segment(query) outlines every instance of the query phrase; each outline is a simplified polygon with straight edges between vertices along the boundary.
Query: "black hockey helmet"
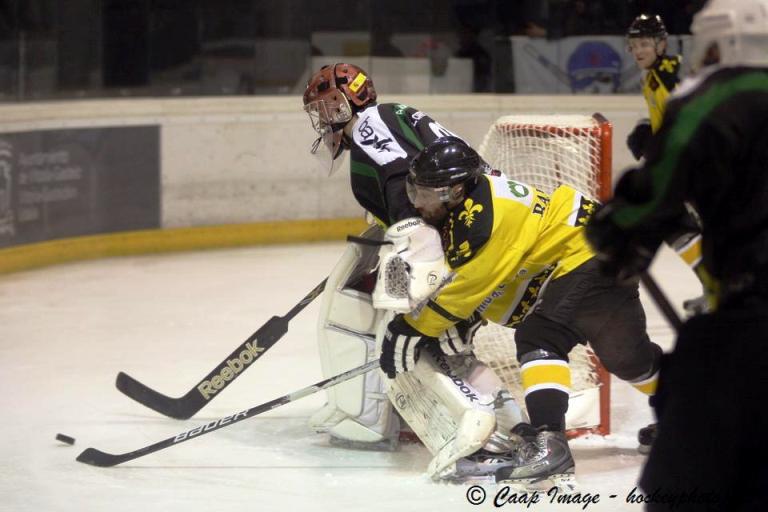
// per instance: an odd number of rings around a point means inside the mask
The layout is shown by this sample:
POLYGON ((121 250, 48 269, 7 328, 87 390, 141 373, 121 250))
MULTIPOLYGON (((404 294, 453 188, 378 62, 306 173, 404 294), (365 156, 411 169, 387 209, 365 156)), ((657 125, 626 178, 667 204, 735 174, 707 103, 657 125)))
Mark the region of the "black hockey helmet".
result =
POLYGON ((626 35, 627 39, 636 38, 651 38, 666 39, 668 35, 666 28, 662 19, 659 15, 641 14, 633 20, 628 29, 626 35))
POLYGON ((440 138, 427 145, 412 160, 406 182, 408 196, 411 202, 418 208, 422 206, 428 207, 453 201, 461 197, 463 189, 457 186, 474 179, 484 172, 487 166, 478 153, 460 138, 453 136, 440 138))
POLYGON ((453 136, 439 138, 423 148, 421 152, 412 160, 410 167, 411 181, 415 184, 434 188, 447 187, 462 183, 475 177, 482 173, 485 165, 478 153, 460 138, 453 136))

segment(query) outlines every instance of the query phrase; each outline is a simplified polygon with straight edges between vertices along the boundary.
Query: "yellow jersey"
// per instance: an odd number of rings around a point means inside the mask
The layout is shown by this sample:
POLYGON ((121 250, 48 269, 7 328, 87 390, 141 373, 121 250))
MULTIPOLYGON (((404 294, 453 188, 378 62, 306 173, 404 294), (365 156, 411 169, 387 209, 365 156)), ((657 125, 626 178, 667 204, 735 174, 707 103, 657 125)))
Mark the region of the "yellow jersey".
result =
POLYGON ((405 317, 410 325, 425 335, 436 336, 461 319, 467 319, 476 309, 487 320, 513 327, 521 322, 536 300, 542 284, 549 278, 555 279, 571 271, 594 256, 584 236, 584 225, 598 204, 569 186, 560 186, 550 196, 531 186, 500 176, 483 175, 462 203, 449 212, 442 234, 447 263, 452 272, 452 280, 441 289, 438 295, 421 308, 405 317))
POLYGON ((642 91, 648 108, 652 132, 656 133, 660 128, 666 107, 667 100, 670 94, 680 81, 679 74, 682 60, 680 56, 676 56, 670 57, 662 54, 656 61, 652 67, 646 73, 643 82, 642 91))

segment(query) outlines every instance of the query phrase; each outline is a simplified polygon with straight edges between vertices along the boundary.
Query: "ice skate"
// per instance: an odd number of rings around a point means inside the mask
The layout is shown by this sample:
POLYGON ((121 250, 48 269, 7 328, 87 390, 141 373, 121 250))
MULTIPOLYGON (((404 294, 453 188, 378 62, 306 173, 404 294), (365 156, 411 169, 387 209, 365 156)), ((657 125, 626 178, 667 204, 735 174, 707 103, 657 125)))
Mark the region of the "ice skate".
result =
POLYGON ((495 473, 495 479, 497 483, 518 487, 524 490, 548 489, 555 486, 565 491, 570 491, 576 489, 574 462, 564 432, 540 430, 534 438, 523 444, 515 454, 513 462, 498 469, 495 473))
POLYGON ((655 423, 642 428, 638 432, 638 452, 642 454, 646 455, 650 452, 652 445, 655 440, 657 436, 657 424, 655 423))

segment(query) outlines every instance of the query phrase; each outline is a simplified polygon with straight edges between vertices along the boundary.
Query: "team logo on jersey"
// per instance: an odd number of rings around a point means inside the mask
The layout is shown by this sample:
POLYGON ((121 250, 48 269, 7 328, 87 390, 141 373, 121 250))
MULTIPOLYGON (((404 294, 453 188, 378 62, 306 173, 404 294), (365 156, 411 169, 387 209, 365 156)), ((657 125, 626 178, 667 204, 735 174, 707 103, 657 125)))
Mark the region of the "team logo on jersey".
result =
POLYGON ((663 59, 659 67, 660 70, 669 73, 674 73, 675 71, 675 62, 669 59, 663 59))
POLYGON ((463 222, 469 229, 475 221, 475 214, 478 214, 483 211, 483 206, 480 204, 475 204, 471 198, 467 198, 464 203, 464 210, 459 214, 458 219, 463 222))
POLYGON ((519 325, 525 318, 536 303, 541 289, 554 269, 553 264, 531 279, 516 306, 505 325, 512 327, 519 325))
POLYGON ((380 139, 379 138, 374 131, 374 129, 370 126, 368 117, 359 124, 358 132, 362 137, 361 144, 367 146, 371 146, 379 152, 390 151, 388 145, 394 141, 390 138, 380 139))
POLYGON ((597 203, 582 196, 580 200, 580 206, 577 214, 575 226, 584 226, 597 208, 597 203))

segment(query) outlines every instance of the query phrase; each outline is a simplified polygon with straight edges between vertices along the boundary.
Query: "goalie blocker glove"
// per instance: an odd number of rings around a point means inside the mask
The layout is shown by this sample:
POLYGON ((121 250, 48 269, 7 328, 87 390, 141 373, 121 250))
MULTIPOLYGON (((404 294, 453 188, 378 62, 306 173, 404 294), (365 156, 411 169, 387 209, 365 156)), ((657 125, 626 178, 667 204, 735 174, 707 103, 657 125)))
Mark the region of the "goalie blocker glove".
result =
POLYGON ((402 314, 398 314, 388 325, 382 344, 380 359, 381 368, 389 378, 394 379, 397 374, 413 370, 418 360, 420 351, 424 344, 430 341, 435 341, 435 338, 425 336, 406 322, 402 314))

